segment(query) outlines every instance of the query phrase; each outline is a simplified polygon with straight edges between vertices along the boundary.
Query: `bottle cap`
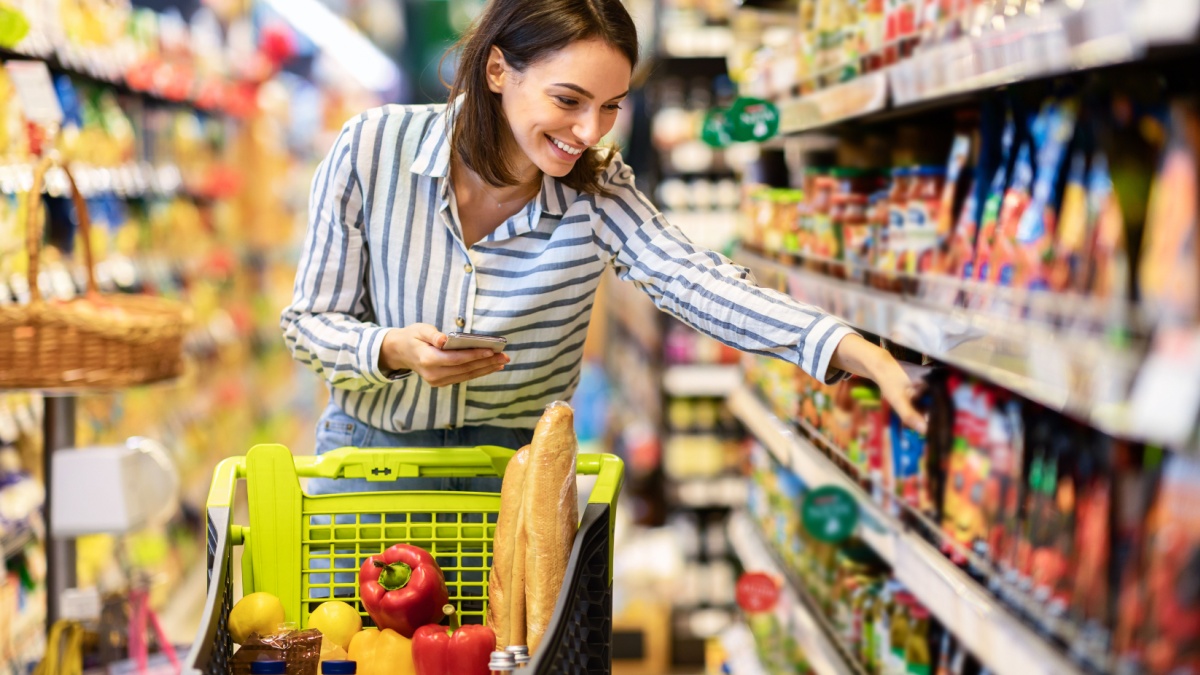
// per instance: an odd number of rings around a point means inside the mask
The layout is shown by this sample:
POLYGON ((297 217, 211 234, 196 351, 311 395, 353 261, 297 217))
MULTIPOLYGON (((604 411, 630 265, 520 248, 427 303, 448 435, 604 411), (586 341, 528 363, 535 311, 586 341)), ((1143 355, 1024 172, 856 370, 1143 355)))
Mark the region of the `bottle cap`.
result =
POLYGON ((347 660, 326 660, 321 663, 321 671, 323 675, 356 675, 356 669, 357 665, 355 661, 347 660))
POLYGON ((250 671, 251 675, 285 675, 286 671, 286 662, 282 660, 261 660, 250 663, 250 671))
POLYGON ((488 666, 489 670, 498 671, 510 671, 515 669, 515 660, 514 655, 505 651, 492 651, 488 666))
POLYGON ((516 645, 512 646, 508 646, 505 651, 513 655, 516 665, 521 666, 529 663, 531 659, 528 647, 521 645, 516 645))

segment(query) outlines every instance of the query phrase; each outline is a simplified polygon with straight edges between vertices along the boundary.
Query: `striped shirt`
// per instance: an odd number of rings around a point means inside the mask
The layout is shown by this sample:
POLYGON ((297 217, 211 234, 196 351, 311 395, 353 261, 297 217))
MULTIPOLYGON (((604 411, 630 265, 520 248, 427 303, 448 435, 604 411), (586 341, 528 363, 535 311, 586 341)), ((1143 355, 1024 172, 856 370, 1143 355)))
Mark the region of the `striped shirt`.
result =
POLYGON ((729 346, 790 361, 821 380, 839 376, 829 365, 835 347, 851 330, 818 309, 756 285, 749 271, 716 253, 695 246, 634 187, 633 174, 617 155, 603 177, 611 198, 579 193, 546 175, 538 197, 471 249, 464 246, 449 178, 450 152, 445 106, 388 106, 368 111, 347 123, 316 173, 311 193, 309 226, 297 273, 292 304, 282 312, 281 325, 291 353, 326 379, 335 402, 354 419, 390 432, 483 425, 532 429, 548 402, 570 399, 579 380, 584 342, 600 277, 607 267, 648 294, 659 308, 729 346), (379 366, 380 345, 387 329, 426 322, 445 332, 460 331, 507 337, 511 362, 504 370, 463 384, 434 388, 411 372, 391 380, 379 366))

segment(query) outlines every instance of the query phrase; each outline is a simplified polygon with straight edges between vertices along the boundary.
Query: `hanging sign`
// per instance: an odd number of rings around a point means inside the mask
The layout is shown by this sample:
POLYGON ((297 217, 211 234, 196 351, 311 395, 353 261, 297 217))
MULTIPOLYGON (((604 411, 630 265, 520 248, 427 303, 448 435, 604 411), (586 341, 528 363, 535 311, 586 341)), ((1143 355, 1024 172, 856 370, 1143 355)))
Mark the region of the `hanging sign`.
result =
POLYGON ((801 508, 802 523, 807 531, 815 538, 822 542, 837 543, 845 540, 852 534, 858 522, 859 513, 857 501, 844 489, 836 486, 823 486, 806 493, 801 508))
POLYGON ((701 131, 701 141, 714 148, 724 148, 729 146, 733 141, 730 131, 730 121, 728 109, 722 108, 711 109, 706 115, 701 131))
POLYGON ((728 113, 731 120, 730 130, 733 140, 743 142, 751 141, 756 142, 763 142, 775 136, 779 128, 780 115, 777 106, 772 102, 755 98, 738 98, 728 113))

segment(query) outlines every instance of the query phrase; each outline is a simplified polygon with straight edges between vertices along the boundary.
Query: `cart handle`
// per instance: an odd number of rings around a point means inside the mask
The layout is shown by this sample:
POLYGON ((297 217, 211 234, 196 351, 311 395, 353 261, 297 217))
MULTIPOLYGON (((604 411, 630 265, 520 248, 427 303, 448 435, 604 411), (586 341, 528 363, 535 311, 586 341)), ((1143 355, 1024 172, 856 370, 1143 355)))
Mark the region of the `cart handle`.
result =
MULTIPOLYGON (((408 477, 436 477, 503 476, 508 463, 516 451, 496 446, 480 446, 473 448, 414 448, 364 449, 344 447, 316 456, 292 456, 297 476, 309 478, 363 478, 371 482, 387 481, 408 477)), ((577 455, 577 474, 599 476, 589 498, 589 503, 607 504, 614 509, 623 479, 624 467, 622 460, 612 454, 585 453, 577 455)), ((207 503, 208 508, 228 507, 232 505, 237 480, 246 478, 246 457, 231 457, 222 461, 216 468, 207 503)), ((278 448, 283 446, 261 445, 251 449, 250 454, 261 448, 278 448)))

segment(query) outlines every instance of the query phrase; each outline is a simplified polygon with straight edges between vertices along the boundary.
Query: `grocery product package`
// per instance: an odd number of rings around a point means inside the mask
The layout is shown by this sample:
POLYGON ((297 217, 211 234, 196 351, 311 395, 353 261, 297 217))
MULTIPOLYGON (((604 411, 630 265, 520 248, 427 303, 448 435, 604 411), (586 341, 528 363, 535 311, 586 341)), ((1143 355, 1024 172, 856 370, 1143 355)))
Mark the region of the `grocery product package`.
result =
POLYGON ((321 633, 314 629, 299 631, 283 631, 274 635, 264 636, 254 635, 233 655, 232 675, 249 675, 251 663, 261 660, 284 660, 287 664, 286 669, 289 675, 317 675, 323 638, 321 633))

